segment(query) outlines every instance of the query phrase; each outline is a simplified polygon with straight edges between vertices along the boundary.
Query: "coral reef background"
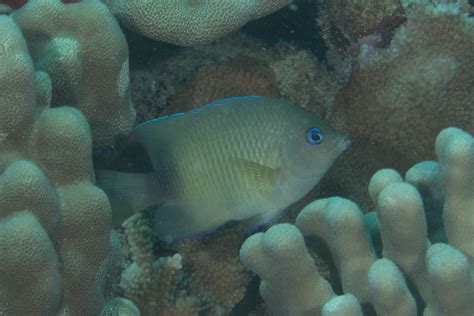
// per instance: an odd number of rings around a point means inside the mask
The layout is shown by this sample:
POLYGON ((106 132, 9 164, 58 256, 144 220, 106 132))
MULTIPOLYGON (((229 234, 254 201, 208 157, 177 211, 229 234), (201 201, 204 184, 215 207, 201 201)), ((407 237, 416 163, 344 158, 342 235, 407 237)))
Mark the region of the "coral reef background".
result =
POLYGON ((425 310, 426 315, 468 315, 473 310, 472 249, 474 206, 474 18, 471 3, 463 0, 353 0, 267 0, 254 7, 249 0, 188 1, 182 7, 167 1, 82 0, 78 1, 40 0, 0 0, 0 239, 0 314, 11 315, 140 315, 309 315, 396 313, 410 316, 425 310), (149 225, 153 207, 126 220, 121 227, 111 227, 111 207, 105 194, 95 184, 93 168, 104 167, 130 171, 150 170, 148 158, 127 136, 135 124, 160 115, 190 110, 216 99, 236 95, 259 95, 285 98, 317 114, 348 133, 353 144, 309 195, 294 205, 278 220, 286 224, 270 223, 254 236, 237 223, 230 223, 209 237, 166 245, 154 239, 149 225))

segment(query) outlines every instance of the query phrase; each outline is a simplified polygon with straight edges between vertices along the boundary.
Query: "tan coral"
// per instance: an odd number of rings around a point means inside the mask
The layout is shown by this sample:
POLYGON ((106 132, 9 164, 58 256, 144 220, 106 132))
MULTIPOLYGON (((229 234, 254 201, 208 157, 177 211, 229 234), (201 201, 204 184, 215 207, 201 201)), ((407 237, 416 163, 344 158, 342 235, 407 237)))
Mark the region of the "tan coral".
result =
POLYGON ((219 312, 230 312, 233 308, 243 297, 250 279, 238 257, 238 249, 243 238, 242 227, 225 228, 212 237, 207 237, 201 240, 187 240, 172 245, 173 250, 179 251, 172 255, 153 258, 151 246, 151 229, 148 222, 142 214, 135 214, 124 222, 124 233, 127 238, 126 247, 130 253, 130 262, 123 272, 119 286, 123 295, 133 301, 138 307, 143 315, 197 315, 201 312, 208 312, 213 314, 219 312))
POLYGON ((92 141, 89 127, 83 115, 76 109, 68 107, 48 108, 51 97, 51 83, 47 74, 43 72, 35 72, 23 36, 11 17, 0 15, 0 27, 5 35, 0 38, 0 122, 0 131, 2 146, 0 152, 0 222, 1 230, 0 242, 2 249, 0 279, 0 313, 11 315, 40 314, 55 315, 62 313, 85 315, 98 313, 103 305, 111 220, 110 204, 104 193, 95 186, 92 165, 92 141))
POLYGON ((393 24, 395 27, 402 21, 403 9, 402 5, 399 0, 364 0, 360 1, 340 0, 331 1, 325 0, 325 7, 328 20, 343 33, 346 39, 350 41, 354 41, 366 35, 374 34, 384 28, 391 28, 393 24))
MULTIPOLYGON (((368 45, 363 45, 353 69, 351 80, 338 96, 331 120, 334 125, 349 132, 353 144, 341 161, 342 166, 337 173, 341 177, 368 181, 372 173, 388 164, 399 170, 405 170, 415 162, 433 157, 431 146, 438 132, 443 128, 454 125, 474 132, 474 104, 472 100, 472 87, 474 83, 474 21, 466 15, 457 4, 415 4, 408 10, 406 23, 397 29, 389 47, 385 49, 378 49, 368 45), (353 162, 359 164, 355 168, 353 162)), ((356 184, 349 186, 345 183, 339 183, 343 190, 352 193, 358 202, 367 200, 366 192, 361 192, 356 184)))
POLYGON ((164 56, 157 61, 149 60, 147 68, 132 71, 132 77, 139 80, 132 84, 134 100, 141 119, 153 118, 162 113, 173 113, 193 108, 208 101, 223 97, 247 94, 260 94, 266 96, 280 96, 304 107, 322 117, 326 116, 334 103, 335 96, 339 86, 328 70, 307 50, 300 49, 290 44, 281 43, 271 46, 245 35, 239 34, 223 38, 211 44, 181 50, 171 57, 164 56))
POLYGON ((208 237, 201 239, 179 242, 174 248, 182 255, 183 259, 184 270, 188 273, 190 279, 189 284, 191 292, 193 293, 209 306, 212 314, 216 313, 219 311, 230 312, 236 304, 242 299, 245 294, 247 286, 250 280, 248 275, 239 259, 238 250, 244 238, 244 232, 242 227, 237 226, 225 228, 208 237))
POLYGON ((142 315, 163 315, 167 316, 180 315, 197 315, 202 308, 202 302, 195 296, 188 294, 187 290, 182 288, 182 280, 183 276, 181 255, 177 254, 167 257, 161 257, 155 260, 153 256, 151 229, 148 220, 142 214, 138 213, 128 218, 123 224, 125 238, 126 237, 124 253, 128 254, 128 264, 123 271, 119 285, 122 295, 131 300, 138 308, 142 315))
POLYGON ((127 44, 118 24, 105 6, 99 0, 87 0, 76 3, 65 4, 58 0, 45 0, 41 1, 32 1, 12 15, 19 25, 27 41, 30 52, 37 68, 46 72, 50 75, 53 85, 52 106, 69 105, 77 107, 87 118, 91 127, 95 147, 101 147, 112 143, 116 135, 129 133, 134 123, 135 115, 130 99, 128 49, 127 44))
POLYGON ((119 297, 115 297, 109 300, 108 300, 106 304, 101 312, 100 316, 115 316, 119 315, 128 316, 141 316, 140 312, 137 307, 133 303, 133 302, 127 299, 119 297))
POLYGON ((182 89, 162 114, 167 114, 171 112, 184 112, 208 103, 215 100, 227 97, 251 95, 258 95, 270 97, 279 97, 280 95, 275 85, 275 76, 272 70, 262 62, 253 58, 239 56, 224 63, 204 65, 189 84, 182 89))
POLYGON ((153 258, 151 236, 151 231, 146 220, 139 214, 135 214, 126 220, 122 225, 124 229, 124 235, 126 238, 126 243, 125 252, 131 256, 128 259, 129 263, 122 273, 119 286, 123 289, 125 296, 132 300, 140 309, 144 309, 148 303, 152 278, 152 270, 153 258))
POLYGON ((123 25, 145 36, 153 39, 167 42, 182 46, 190 46, 209 42, 219 37, 236 30, 248 22, 269 14, 289 4, 289 0, 231 0, 213 1, 191 0, 184 1, 152 0, 138 1, 116 0, 106 0, 112 12, 123 25))
POLYGON ((275 73, 276 79, 276 84, 282 96, 283 97, 315 113, 322 118, 326 117, 332 108, 336 94, 339 88, 336 78, 333 77, 323 64, 319 63, 315 56, 312 55, 310 51, 298 48, 289 44, 280 43, 266 54, 262 54, 261 58, 264 60, 275 73))
POLYGON ((351 201, 338 197, 317 200, 306 206, 296 219, 296 227, 289 224, 281 224, 271 227, 267 232, 255 234, 247 239, 241 249, 241 256, 244 263, 262 278, 260 292, 269 309, 276 315, 286 315, 293 310, 312 310, 314 315, 319 315, 322 307, 322 315, 326 315, 327 309, 334 311, 345 306, 359 314, 357 304, 352 300, 351 304, 339 295, 341 306, 336 306, 325 288, 314 287, 307 298, 297 294, 301 287, 293 288, 295 284, 306 286, 317 274, 314 263, 308 258, 306 246, 311 247, 315 238, 328 246, 340 276, 343 293, 350 293, 361 303, 371 303, 379 315, 418 315, 424 307, 423 315, 472 315, 474 290, 472 255, 473 225, 472 218, 474 189, 474 139, 472 135, 456 128, 446 128, 438 134, 436 142, 437 162, 427 161, 416 165, 408 172, 404 182, 401 176, 393 170, 382 169, 374 175, 368 187, 377 208, 375 214, 363 215, 359 208, 351 201), (431 245, 428 234, 424 207, 433 205, 434 200, 443 208, 447 242, 431 245), (381 248, 383 258, 377 259, 376 248, 381 248), (302 234, 308 237, 305 245, 302 234), (316 310, 314 302, 320 302, 316 310))
POLYGON ((5 218, 0 218, 0 246, 3 250, 0 262, 0 313, 14 315, 36 314, 40 313, 51 315, 57 312, 60 306, 61 291, 60 262, 53 244, 47 233, 33 213, 29 209, 22 212, 16 212, 5 218), (18 233, 19 229, 24 233, 18 233))

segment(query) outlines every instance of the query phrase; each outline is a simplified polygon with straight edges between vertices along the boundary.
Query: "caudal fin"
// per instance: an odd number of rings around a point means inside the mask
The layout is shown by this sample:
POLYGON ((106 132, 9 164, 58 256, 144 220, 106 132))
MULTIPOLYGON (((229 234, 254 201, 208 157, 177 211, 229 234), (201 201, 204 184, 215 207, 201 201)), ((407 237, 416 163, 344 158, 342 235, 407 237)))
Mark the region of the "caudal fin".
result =
POLYGON ((106 193, 111 203, 113 215, 113 222, 114 226, 118 226, 126 219, 135 213, 144 209, 147 207, 158 203, 158 195, 156 191, 153 174, 119 172, 110 170, 95 170, 96 180, 96 185, 106 193))

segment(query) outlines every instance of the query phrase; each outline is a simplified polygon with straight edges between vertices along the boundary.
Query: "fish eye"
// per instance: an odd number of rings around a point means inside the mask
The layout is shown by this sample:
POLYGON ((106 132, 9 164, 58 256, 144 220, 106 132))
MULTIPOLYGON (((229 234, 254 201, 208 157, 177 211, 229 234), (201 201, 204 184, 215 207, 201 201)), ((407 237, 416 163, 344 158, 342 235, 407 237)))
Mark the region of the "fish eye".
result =
POLYGON ((310 128, 306 133, 306 138, 309 143, 314 145, 317 144, 321 144, 324 139, 324 134, 319 128, 313 127, 314 128, 310 128))

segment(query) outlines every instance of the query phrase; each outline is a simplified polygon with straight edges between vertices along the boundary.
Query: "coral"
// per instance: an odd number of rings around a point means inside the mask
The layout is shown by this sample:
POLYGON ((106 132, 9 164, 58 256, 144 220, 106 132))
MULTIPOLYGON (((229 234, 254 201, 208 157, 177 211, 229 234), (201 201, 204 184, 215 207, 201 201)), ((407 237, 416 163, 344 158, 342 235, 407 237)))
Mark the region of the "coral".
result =
POLYGON ((280 95, 274 83, 275 76, 272 70, 262 62, 252 58, 239 56, 224 63, 218 63, 206 65, 201 68, 190 83, 179 92, 171 103, 162 114, 167 114, 167 112, 183 112, 200 106, 215 100, 227 97, 243 95, 258 95, 270 97, 279 97, 280 95))
POLYGON ((100 316, 114 316, 118 315, 131 316, 140 316, 140 313, 137 307, 130 300, 123 298, 117 297, 109 300, 105 305, 100 314, 100 316))
POLYGON ((131 95, 136 113, 136 120, 140 123, 147 120, 152 119, 160 113, 162 112, 167 101, 166 87, 162 83, 162 75, 158 77, 157 72, 153 72, 148 68, 144 69, 135 69, 130 72, 131 88, 131 95))
POLYGON ((94 148, 101 147, 112 144, 115 136, 128 133, 134 124, 135 114, 130 99, 128 50, 127 44, 118 24, 105 5, 96 0, 87 0, 76 3, 64 4, 58 0, 46 0, 42 1, 31 1, 13 14, 13 18, 19 25, 25 37, 36 68, 48 73, 53 83, 52 106, 68 104, 76 107, 86 116, 92 130, 94 148))
POLYGON ((389 47, 384 49, 362 44, 349 84, 337 95, 335 107, 330 119, 333 125, 348 132, 353 144, 343 157, 334 178, 349 179, 346 184, 343 180, 339 184, 345 191, 354 194, 351 198, 362 203, 364 208, 368 206, 366 192, 358 189, 359 185, 352 183, 349 178, 367 181, 373 172, 388 165, 392 165, 398 170, 404 171, 415 162, 433 157, 430 147, 439 131, 447 126, 457 126, 470 132, 474 132, 474 106, 471 93, 474 82, 474 21, 456 4, 434 4, 422 2, 408 7, 406 15, 407 21, 397 29, 389 47))
POLYGON ((328 301, 324 306, 321 312, 322 316, 329 316, 333 315, 336 316, 341 315, 345 315, 362 316, 363 314, 361 307, 359 303, 355 297, 351 294, 347 294, 345 295, 337 296, 328 301))
POLYGON ((150 285, 152 277, 152 271, 153 259, 151 237, 151 231, 146 222, 138 213, 129 218, 122 224, 126 238, 128 254, 130 255, 128 265, 124 270, 122 274, 119 286, 123 289, 125 296, 130 299, 141 309, 145 308, 149 302, 145 301, 150 290, 150 285))
POLYGON ((370 43, 379 46, 385 46, 389 41, 391 36, 391 32, 404 21, 404 9, 399 0, 371 0, 355 1, 341 0, 331 1, 327 0, 320 6, 323 11, 323 16, 320 21, 327 33, 324 34, 328 43, 340 48, 344 48, 344 44, 354 44, 370 43))
POLYGON ((200 240, 188 240, 180 242, 173 247, 183 256, 183 268, 189 277, 189 290, 193 293, 209 306, 209 311, 211 314, 222 313, 229 313, 239 301, 243 298, 250 279, 242 264, 239 259, 238 250, 244 238, 244 231, 242 226, 224 228, 213 235, 200 240))
POLYGON ((181 284, 182 274, 182 257, 178 254, 168 257, 162 257, 155 260, 153 254, 151 235, 151 229, 146 218, 140 214, 136 214, 128 218, 123 224, 125 238, 126 237, 125 248, 128 262, 122 273, 121 279, 118 286, 121 292, 120 294, 131 300, 138 308, 143 315, 197 315, 200 306, 198 300, 193 297, 188 296, 186 291, 177 291, 181 284))
POLYGON ((143 315, 196 315, 200 312, 218 313, 231 311, 236 303, 242 299, 249 281, 248 275, 239 261, 238 249, 243 238, 241 227, 225 229, 212 237, 207 237, 202 240, 188 240, 171 245, 173 249, 178 252, 173 255, 154 258, 152 251, 151 229, 148 222, 142 214, 135 214, 124 222, 123 226, 126 239, 126 248, 129 252, 127 266, 123 272, 119 286, 122 295, 132 300, 138 307, 143 315))
POLYGON ((3 35, 0 39, 0 172, 0 246, 2 253, 0 260, 0 314, 13 315, 37 314, 41 315, 75 314, 79 315, 98 314, 104 302, 104 291, 110 236, 111 214, 110 205, 105 193, 95 186, 92 165, 92 142, 90 130, 85 118, 77 109, 66 107, 50 108, 51 92, 51 81, 45 72, 36 71, 21 32, 11 17, 0 15, 0 27, 3 35))
POLYGON ((109 6, 111 11, 124 26, 150 38, 182 46, 189 46, 206 43, 226 34, 236 30, 248 22, 269 14, 289 4, 289 0, 266 0, 262 1, 246 0, 207 1, 195 0, 190 0, 183 2, 170 2, 166 0, 129 1, 125 0, 107 0, 106 2, 109 6))
POLYGON ((316 20, 316 28, 321 30, 321 35, 327 48, 325 59, 332 69, 336 78, 339 83, 344 83, 351 78, 351 70, 355 55, 359 52, 360 47, 365 44, 377 47, 386 47, 390 42, 392 38, 394 30, 406 20, 405 15, 405 9, 400 2, 400 0, 382 0, 384 1, 370 0, 352 1, 340 0, 332 1, 326 0, 317 3, 318 16, 316 20))
POLYGON ((304 107, 322 117, 326 116, 331 110, 339 85, 323 64, 319 63, 309 51, 298 48, 290 44, 280 43, 272 46, 243 35, 234 35, 217 40, 210 44, 179 50, 170 57, 165 55, 151 58, 145 63, 147 67, 137 67, 131 70, 131 77, 139 80, 132 83, 132 90, 140 121, 157 116, 162 113, 173 113, 192 108, 209 100, 233 94, 259 94, 271 96, 280 96, 304 107))
POLYGON ((240 256, 243 263, 263 279, 260 285, 260 293, 265 301, 272 315, 313 315, 321 310, 323 304, 329 300, 334 294, 329 284, 318 272, 313 260, 307 251, 303 237, 295 226, 288 224, 277 224, 264 233, 258 233, 248 238, 241 247, 240 256))
POLYGON ((407 174, 404 180, 396 171, 389 169, 380 170, 372 178, 369 185, 370 194, 376 206, 376 213, 364 215, 354 202, 338 197, 317 200, 306 206, 298 216, 295 225, 281 224, 271 227, 266 233, 259 233, 249 237, 242 247, 241 256, 244 263, 262 278, 260 292, 269 309, 276 315, 285 315, 292 311, 294 315, 337 313, 349 309, 359 314, 358 308, 351 297, 339 296, 330 300, 329 289, 317 290, 315 281, 310 296, 303 299, 301 295, 291 296, 286 292, 299 291, 302 280, 309 282, 322 279, 308 255, 303 237, 307 237, 308 247, 324 244, 328 247, 339 275, 343 293, 352 295, 361 303, 371 303, 377 314, 400 315, 416 315, 425 304, 424 315, 468 315, 472 313, 474 292, 472 244, 474 239, 472 215, 474 208, 474 139, 472 135, 456 128, 447 128, 439 133, 436 140, 436 154, 439 162, 424 162, 416 165, 407 174), (442 204, 447 243, 430 243, 424 207, 432 205, 435 200, 442 204), (379 251, 377 239, 381 240, 381 258, 377 260, 379 251), (416 296, 420 298, 423 303, 417 304, 416 296), (297 284, 298 288, 294 289, 288 284, 297 284), (420 192, 429 194, 422 196, 420 192))
POLYGON ((315 57, 310 52, 291 45, 282 43, 277 45, 265 55, 260 56, 274 71, 276 79, 276 84, 282 96, 283 97, 315 113, 320 117, 325 118, 331 110, 339 87, 337 80, 326 68, 324 64, 319 63, 315 57))

